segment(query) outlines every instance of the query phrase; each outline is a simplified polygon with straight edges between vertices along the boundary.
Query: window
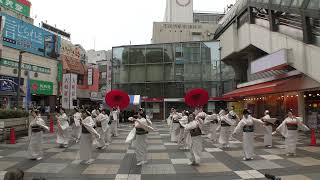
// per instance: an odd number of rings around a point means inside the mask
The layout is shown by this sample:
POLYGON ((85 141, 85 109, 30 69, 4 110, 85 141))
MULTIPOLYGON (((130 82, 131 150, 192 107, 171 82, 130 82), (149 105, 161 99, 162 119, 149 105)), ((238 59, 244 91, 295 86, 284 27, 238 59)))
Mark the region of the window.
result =
POLYGON ((84 83, 84 75, 78 75, 77 82, 78 85, 83 85, 84 83))
POLYGON ((100 75, 101 79, 106 79, 107 77, 107 72, 101 72, 101 77, 100 75))

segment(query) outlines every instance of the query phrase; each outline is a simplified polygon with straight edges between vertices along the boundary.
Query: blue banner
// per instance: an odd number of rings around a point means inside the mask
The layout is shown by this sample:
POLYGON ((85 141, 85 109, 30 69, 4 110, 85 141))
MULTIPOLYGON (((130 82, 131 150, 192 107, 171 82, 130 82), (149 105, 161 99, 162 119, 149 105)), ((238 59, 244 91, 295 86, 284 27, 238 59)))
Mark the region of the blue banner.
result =
POLYGON ((3 45, 9 47, 20 50, 28 52, 36 55, 48 57, 56 59, 59 57, 60 53, 61 41, 61 37, 28 23, 3 13, 0 13, 1 16, 4 17, 3 40, 3 45))

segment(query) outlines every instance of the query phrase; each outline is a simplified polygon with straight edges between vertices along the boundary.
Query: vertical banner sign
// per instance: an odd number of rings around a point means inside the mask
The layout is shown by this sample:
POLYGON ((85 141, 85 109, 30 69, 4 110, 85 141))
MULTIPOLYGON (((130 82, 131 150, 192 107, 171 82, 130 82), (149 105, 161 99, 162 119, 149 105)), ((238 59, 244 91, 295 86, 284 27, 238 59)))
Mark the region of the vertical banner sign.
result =
POLYGON ((93 85, 93 70, 94 69, 90 68, 88 70, 88 85, 91 86, 93 85))
POLYGON ((73 102, 73 100, 77 100, 77 93, 76 95, 77 87, 77 74, 70 74, 70 102, 69 100, 70 105, 70 109, 74 109, 73 102))
POLYGON ((70 74, 63 74, 62 92, 62 107, 66 109, 69 109, 70 103, 70 79, 71 81, 70 76, 71 78, 70 74))

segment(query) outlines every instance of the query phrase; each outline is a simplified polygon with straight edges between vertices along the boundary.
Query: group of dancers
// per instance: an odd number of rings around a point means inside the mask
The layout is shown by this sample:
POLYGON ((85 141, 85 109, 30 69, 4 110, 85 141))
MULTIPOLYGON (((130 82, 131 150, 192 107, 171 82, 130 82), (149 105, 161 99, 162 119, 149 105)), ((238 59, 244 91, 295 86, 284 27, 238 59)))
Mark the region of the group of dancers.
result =
MULTIPOLYGON (((207 135, 210 140, 214 143, 219 143, 223 149, 230 147, 229 141, 237 134, 243 133, 243 148, 244 156, 243 161, 252 160, 254 155, 254 136, 257 129, 263 129, 264 133, 264 144, 266 148, 272 148, 272 136, 278 132, 285 137, 285 145, 288 156, 294 156, 296 151, 297 138, 299 129, 306 131, 310 129, 302 122, 300 118, 294 116, 292 110, 288 111, 287 117, 272 133, 275 119, 270 117, 269 111, 265 111, 265 116, 260 119, 252 117, 249 110, 244 109, 242 119, 236 114, 233 107, 229 110, 223 109, 218 112, 210 113, 206 113, 200 108, 196 108, 194 112, 184 111, 180 113, 173 107, 169 116, 166 120, 170 128, 170 141, 178 143, 180 150, 190 150, 191 156, 190 165, 199 165, 203 148, 203 135, 207 135)), ((104 109, 95 109, 91 111, 75 108, 75 112, 71 119, 66 115, 65 111, 62 107, 56 116, 57 122, 56 142, 60 148, 67 148, 71 137, 75 143, 80 143, 80 157, 81 163, 90 164, 95 160, 92 157, 92 150, 94 145, 99 150, 105 149, 112 141, 112 136, 118 136, 119 116, 120 108, 115 108, 109 113, 104 109), (69 133, 72 127, 71 136, 69 133)), ((137 161, 137 166, 147 163, 147 136, 150 131, 154 131, 151 120, 147 118, 142 108, 133 116, 128 119, 133 123, 133 128, 126 139, 126 142, 131 144, 135 148, 135 152, 137 161)), ((40 114, 38 110, 32 110, 31 114, 33 118, 29 126, 29 132, 30 142, 28 147, 28 151, 32 160, 41 160, 43 156, 42 145, 42 133, 49 130, 40 114)))
POLYGON ((304 125, 300 118, 294 116, 292 110, 290 109, 285 120, 278 126, 274 132, 272 131, 276 118, 271 118, 268 110, 265 111, 265 115, 260 120, 253 117, 248 109, 244 109, 242 119, 236 114, 233 107, 229 110, 223 109, 215 113, 207 113, 203 112, 202 108, 196 108, 193 113, 187 111, 177 112, 176 108, 171 108, 170 116, 166 119, 170 129, 171 142, 177 142, 182 150, 190 149, 191 157, 191 161, 190 165, 199 165, 203 148, 203 135, 207 134, 209 139, 214 143, 219 143, 221 148, 225 149, 230 147, 229 140, 234 138, 234 136, 241 133, 243 134, 242 141, 243 147, 244 161, 252 160, 254 155, 254 138, 255 132, 259 129, 263 129, 264 137, 264 144, 266 148, 272 148, 272 136, 279 132, 285 139, 285 143, 287 156, 295 156, 298 134, 298 130, 308 131, 310 129, 305 125, 304 125), (219 131, 219 136, 217 135, 219 131))
MULTIPOLYGON (((112 136, 116 137, 120 134, 118 132, 119 120, 119 116, 120 110, 117 108, 113 108, 109 114, 105 109, 100 109, 98 108, 91 111, 91 112, 87 110, 78 108, 74 109, 74 114, 70 117, 67 116, 65 110, 60 107, 59 112, 56 116, 57 121, 56 142, 60 148, 67 148, 72 138, 75 143, 80 143, 80 160, 82 160, 82 163, 89 164, 93 163, 92 154, 92 149, 95 145, 97 149, 101 150, 105 149, 109 144, 110 146, 112 136)), ((32 119, 29 125, 29 134, 30 140, 28 148, 30 159, 35 160, 41 160, 43 156, 42 145, 42 138, 43 132, 50 130, 45 124, 45 122, 42 118, 38 110, 35 109, 31 111, 32 119)))

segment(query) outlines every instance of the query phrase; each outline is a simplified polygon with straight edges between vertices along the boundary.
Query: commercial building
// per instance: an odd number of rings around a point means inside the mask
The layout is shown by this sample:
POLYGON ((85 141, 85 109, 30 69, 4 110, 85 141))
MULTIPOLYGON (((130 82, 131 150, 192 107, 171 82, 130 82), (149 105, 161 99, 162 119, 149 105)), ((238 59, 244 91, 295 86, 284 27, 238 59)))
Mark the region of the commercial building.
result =
POLYGON ((308 0, 294 1, 270 1, 238 0, 219 23, 220 24, 215 34, 215 39, 219 40, 221 44, 221 60, 234 68, 236 74, 235 78, 238 82, 237 89, 224 95, 225 98, 233 98, 235 102, 229 104, 235 105, 237 109, 249 108, 253 112, 253 116, 260 118, 263 114, 264 110, 269 109, 272 117, 277 117, 281 122, 285 117, 288 109, 293 109, 295 115, 303 118, 304 122, 308 124, 310 128, 316 128, 320 126, 318 120, 320 109, 319 105, 320 97, 319 91, 320 89, 319 59, 320 55, 320 30, 319 1, 308 0))
MULTIPOLYGON (((16 106, 14 107, 28 106, 32 105, 38 107, 46 107, 47 111, 54 110, 56 103, 56 96, 58 92, 58 85, 57 80, 58 74, 57 70, 58 63, 58 59, 60 52, 60 37, 56 36, 56 35, 37 27, 32 24, 22 21, 28 19, 27 14, 23 15, 19 14, 11 9, 13 11, 8 14, 13 14, 16 16, 11 16, 2 12, 0 14, 3 26, 2 28, 1 37, 2 41, 0 71, 1 79, 1 104, 6 108, 16 106), (20 90, 18 88, 19 59, 21 59, 21 73, 20 90), (28 100, 28 103, 21 103, 27 101, 26 97, 28 90, 26 89, 30 89, 31 96, 28 100), (17 105, 17 92, 20 91, 22 96, 17 105), (25 17, 20 19, 15 17, 25 17), (23 32, 18 30, 23 28, 23 32)), ((15 6, 19 6, 18 1, 15 1, 15 6)), ((5 10, 9 12, 8 9, 5 10)))
POLYGON ((121 89, 132 95, 141 95, 143 101, 142 106, 145 106, 148 112, 153 114, 153 119, 162 119, 167 113, 167 109, 172 106, 185 107, 183 98, 186 92, 191 89, 201 87, 208 91, 212 101, 208 105, 207 109, 211 111, 220 105, 214 102, 216 96, 219 96, 224 93, 230 91, 234 88, 234 74, 233 69, 220 62, 219 42, 185 42, 183 43, 172 43, 114 47, 112 51, 112 89, 121 89))
POLYGON ((75 106, 91 104, 91 97, 96 95, 98 93, 99 71, 97 67, 82 63, 88 59, 83 51, 81 52, 81 45, 73 45, 70 41, 66 40, 62 40, 61 47, 61 60, 63 63, 63 71, 62 94, 62 106, 67 109, 73 109, 75 106))
POLYGON ((220 13, 208 12, 193 12, 193 0, 167 0, 167 5, 165 15, 164 22, 153 22, 153 31, 152 42, 153 44, 162 43, 180 42, 199 41, 209 41, 213 39, 215 31, 218 26, 218 22, 224 14, 220 13))

